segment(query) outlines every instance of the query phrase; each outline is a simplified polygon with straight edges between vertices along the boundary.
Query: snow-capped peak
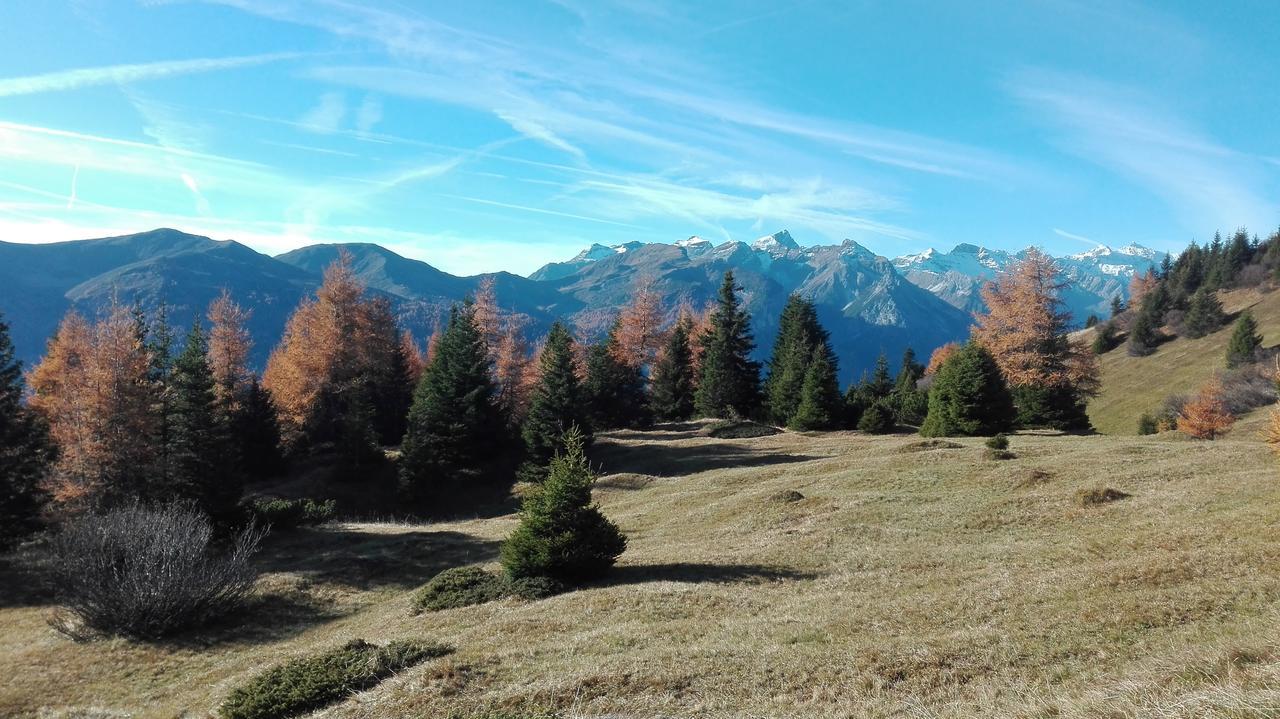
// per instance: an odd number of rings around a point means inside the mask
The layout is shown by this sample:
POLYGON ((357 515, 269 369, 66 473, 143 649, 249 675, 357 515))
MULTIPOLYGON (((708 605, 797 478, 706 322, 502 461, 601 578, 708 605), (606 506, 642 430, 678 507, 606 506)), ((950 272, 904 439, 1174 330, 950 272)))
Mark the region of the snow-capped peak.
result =
POLYGON ((801 249, 799 245, 792 237, 787 230, 782 230, 773 234, 761 237, 754 241, 751 245, 752 249, 773 253, 777 252, 784 253, 793 250, 801 249))
POLYGON ((929 248, 924 251, 919 253, 900 256, 894 259, 893 262, 896 266, 909 266, 924 263, 933 259, 940 254, 935 248, 929 248))
POLYGON ((610 256, 616 252, 615 248, 608 247, 594 242, 592 245, 582 251, 570 261, 572 262, 591 261, 599 260, 610 256))
POLYGON ((1153 260, 1161 254, 1157 251, 1135 243, 1131 243, 1115 251, 1121 254, 1153 260))

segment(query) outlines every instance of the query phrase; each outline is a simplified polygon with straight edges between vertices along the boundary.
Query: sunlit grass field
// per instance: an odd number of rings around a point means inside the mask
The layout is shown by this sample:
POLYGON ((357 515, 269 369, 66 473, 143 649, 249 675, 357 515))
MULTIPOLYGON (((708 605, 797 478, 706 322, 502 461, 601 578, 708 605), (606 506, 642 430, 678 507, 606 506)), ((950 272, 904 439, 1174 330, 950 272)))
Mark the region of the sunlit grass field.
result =
POLYGON ((419 665, 320 714, 335 717, 615 716, 620 717, 1270 717, 1280 713, 1280 473, 1265 447, 1248 435, 1205 444, 1172 437, 1016 435, 1010 461, 986 460, 980 440, 924 441, 912 435, 794 434, 739 440, 711 439, 692 423, 602 436, 592 456, 603 472, 596 499, 630 536, 630 546, 608 581, 535 603, 511 600, 411 617, 410 594, 438 570, 471 562, 495 567, 499 542, 516 524, 512 514, 427 525, 367 523, 327 527, 270 538, 259 560, 265 572, 255 608, 234 622, 169 643, 71 642, 46 627, 49 601, 17 559, 4 566, 0 581, 21 583, 0 607, 0 716, 201 717, 212 713, 231 688, 273 663, 360 637, 374 642, 418 638, 452 644, 455 654, 419 665), (1084 504, 1077 492, 1107 486, 1131 496, 1102 504, 1084 504))

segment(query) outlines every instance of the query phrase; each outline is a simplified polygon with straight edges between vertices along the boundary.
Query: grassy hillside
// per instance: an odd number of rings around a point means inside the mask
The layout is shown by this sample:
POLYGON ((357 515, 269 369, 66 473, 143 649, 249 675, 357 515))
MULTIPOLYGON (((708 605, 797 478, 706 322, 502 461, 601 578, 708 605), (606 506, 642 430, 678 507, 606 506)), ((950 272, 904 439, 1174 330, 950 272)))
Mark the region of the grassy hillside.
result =
MULTIPOLYGON (((360 637, 373 641, 420 638, 456 645, 456 654, 418 666, 327 711, 330 717, 477 717, 498 709, 519 717, 547 709, 573 716, 1265 717, 1280 707, 1280 535, 1280 483, 1267 449, 1255 441, 1025 435, 1013 437, 1014 460, 987 461, 977 439, 937 445, 912 436, 782 435, 746 440, 709 440, 687 424, 647 433, 614 433, 601 440, 597 457, 607 471, 596 498, 630 535, 631 545, 608 582, 538 602, 507 601, 410 617, 410 592, 440 568, 470 562, 494 564, 499 540, 515 526, 512 515, 430 525, 352 524, 273 538, 262 556, 264 598, 246 622, 168 644, 72 643, 45 627, 49 599, 33 588, 0 604, 0 715, 205 717, 233 686, 274 662, 360 637), (1107 504, 1081 505, 1075 493, 1103 482, 1133 496, 1107 504)), ((33 586, 13 562, 0 578, 9 587, 33 586)))
MULTIPOLYGON (((1108 434, 1137 434, 1137 419, 1142 413, 1158 409, 1164 398, 1171 394, 1192 392, 1224 366, 1226 349, 1233 327, 1229 324, 1217 332, 1199 339, 1180 337, 1161 345, 1154 354, 1146 357, 1130 357, 1122 346, 1101 356, 1102 393, 1090 402, 1088 412, 1096 430, 1108 434)), ((1252 289, 1220 293, 1220 298, 1225 310, 1232 316, 1248 307, 1255 314, 1266 347, 1280 343, 1280 292, 1262 293, 1252 289)), ((1258 417, 1250 416, 1238 425, 1236 432, 1241 433, 1257 428, 1258 417)))

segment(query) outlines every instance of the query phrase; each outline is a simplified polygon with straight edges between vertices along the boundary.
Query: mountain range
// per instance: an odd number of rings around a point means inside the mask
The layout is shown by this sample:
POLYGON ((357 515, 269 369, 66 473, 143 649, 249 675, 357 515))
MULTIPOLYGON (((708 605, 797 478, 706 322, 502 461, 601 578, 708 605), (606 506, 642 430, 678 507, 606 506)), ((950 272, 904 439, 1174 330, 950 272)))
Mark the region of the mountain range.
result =
MULTIPOLYGON (((934 250, 889 260, 848 239, 839 245, 802 247, 785 229, 750 243, 731 241, 715 244, 698 236, 668 244, 632 242, 615 246, 593 245, 567 261, 548 264, 526 278, 505 272, 459 277, 373 244, 314 245, 271 257, 233 241, 218 241, 166 228, 124 236, 45 244, 0 243, 0 305, 22 360, 35 361, 68 308, 91 316, 114 299, 152 309, 164 302, 174 326, 187 327, 224 288, 253 313, 249 328, 254 341, 253 361, 261 367, 297 303, 318 287, 324 270, 344 250, 351 255, 353 269, 371 292, 389 298, 403 324, 424 339, 452 304, 474 293, 482 281, 491 277, 499 305, 528 317, 530 336, 539 337, 557 317, 570 321, 584 337, 598 337, 641 287, 657 291, 672 314, 681 303, 700 308, 714 298, 725 270, 733 270, 754 323, 758 357, 767 357, 781 308, 790 292, 810 296, 831 336, 846 381, 871 366, 882 351, 895 360, 908 345, 924 357, 936 346, 966 336, 973 311, 982 308, 978 288, 1019 255, 962 244, 945 254, 934 250)), ((1117 250, 1102 249, 1058 259, 1072 284, 1064 299, 1077 318, 1089 312, 1104 314, 1112 296, 1126 296, 1129 277, 1159 261, 1160 254, 1135 245, 1117 250)))

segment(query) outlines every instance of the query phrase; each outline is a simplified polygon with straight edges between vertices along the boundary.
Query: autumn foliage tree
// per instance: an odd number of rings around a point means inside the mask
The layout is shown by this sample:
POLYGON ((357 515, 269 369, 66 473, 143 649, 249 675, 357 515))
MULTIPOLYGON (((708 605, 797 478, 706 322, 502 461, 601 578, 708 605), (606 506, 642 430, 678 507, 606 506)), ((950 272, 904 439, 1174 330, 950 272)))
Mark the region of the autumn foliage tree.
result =
POLYGON ((635 293, 631 301, 620 311, 617 322, 613 330, 614 342, 612 349, 618 359, 625 364, 645 370, 652 366, 664 341, 664 318, 665 314, 660 295, 646 284, 635 293))
POLYGON ((1032 247, 1024 257, 981 290, 988 311, 977 316, 972 337, 991 353, 1013 393, 1019 411, 1018 422, 1021 426, 1063 429, 1083 429, 1090 426, 1084 406, 1087 398, 1096 394, 1099 387, 1097 357, 1082 343, 1070 340, 1067 334, 1069 314, 1063 311, 1060 295, 1068 287, 1052 257, 1032 247))
POLYGON ((152 354, 130 309, 114 303, 94 325, 75 312, 69 313, 49 343, 45 357, 31 370, 30 382, 33 393, 29 405, 47 421, 52 437, 61 450, 50 479, 56 501, 89 504, 148 495, 149 483, 157 469, 157 388, 150 378, 152 354))
POLYGON ((345 459, 356 464, 380 458, 376 441, 395 441, 411 394, 408 361, 404 356, 400 334, 388 307, 380 300, 366 300, 363 287, 352 270, 350 256, 344 253, 327 270, 315 297, 303 301, 288 321, 282 340, 270 357, 262 380, 280 410, 283 437, 289 450, 296 451, 305 446, 332 443, 345 459))
POLYGON ((938 347, 933 351, 925 368, 924 372, 924 376, 930 376, 934 375, 947 359, 956 351, 960 348, 960 344, 956 342, 951 342, 938 347))
POLYGON ((1177 430, 1198 439, 1212 440, 1227 432, 1236 420, 1228 409, 1223 398, 1224 390, 1221 380, 1216 378, 1201 388, 1195 397, 1184 405, 1177 419, 1177 430))

